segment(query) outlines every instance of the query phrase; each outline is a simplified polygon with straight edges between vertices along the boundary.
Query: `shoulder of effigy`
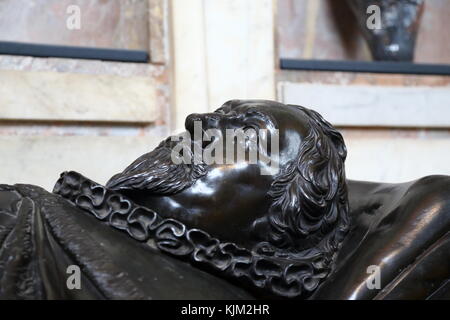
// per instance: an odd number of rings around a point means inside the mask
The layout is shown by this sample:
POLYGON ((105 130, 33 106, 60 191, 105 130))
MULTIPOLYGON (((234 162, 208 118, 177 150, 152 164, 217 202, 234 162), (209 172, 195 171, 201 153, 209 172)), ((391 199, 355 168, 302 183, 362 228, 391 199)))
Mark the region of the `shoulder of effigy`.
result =
POLYGON ((402 198, 402 202, 408 202, 411 204, 418 204, 424 209, 430 208, 434 210, 439 207, 441 211, 446 211, 450 217, 450 176, 444 175, 429 175, 413 181, 409 184, 402 198))
POLYGON ((17 184, 13 185, 0 185, 0 210, 7 208, 14 207, 14 203, 22 202, 22 206, 25 199, 27 204, 34 210, 41 210, 47 211, 51 208, 56 209, 65 209, 62 211, 73 213, 73 211, 82 211, 76 208, 68 201, 59 195, 50 192, 39 186, 27 184, 17 184))
POLYGON ((440 194, 446 195, 450 197, 450 175, 429 175, 424 177, 423 177, 414 181, 410 188, 412 190, 420 188, 425 188, 431 191, 436 192, 440 194))
MULTIPOLYGON (((7 186, 10 191, 14 191, 21 195, 23 197, 24 197, 34 198, 52 194, 43 188, 35 185, 27 184, 14 184, 16 185, 7 186)), ((0 191, 2 191, 1 187, 0 186, 0 191)))
POLYGON ((41 197, 46 194, 49 195, 51 194, 42 188, 37 186, 21 184, 11 185, 2 184, 0 187, 0 212, 4 213, 8 213, 11 215, 16 215, 19 210, 22 206, 32 206, 33 200, 41 197), (27 201, 23 200, 27 199, 27 201))
POLYGON ((0 207, 1 207, 3 203, 21 199, 23 197, 16 186, 12 185, 2 184, 0 184, 0 207))

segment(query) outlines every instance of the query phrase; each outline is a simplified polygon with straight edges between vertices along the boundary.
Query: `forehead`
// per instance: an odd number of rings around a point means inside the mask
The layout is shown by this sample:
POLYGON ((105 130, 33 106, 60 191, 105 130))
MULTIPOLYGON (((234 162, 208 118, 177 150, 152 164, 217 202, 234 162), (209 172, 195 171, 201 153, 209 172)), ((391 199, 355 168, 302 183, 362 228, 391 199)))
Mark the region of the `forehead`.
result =
POLYGON ((308 117, 305 112, 303 112, 301 107, 283 104, 278 102, 265 100, 231 100, 226 103, 216 111, 227 113, 229 112, 238 113, 244 113, 250 111, 257 111, 270 117, 273 121, 278 129, 283 130, 288 129, 286 130, 296 129, 297 131, 304 132, 309 127, 308 122, 308 117))
POLYGON ((230 100, 224 104, 218 109, 225 112, 230 111, 244 111, 247 109, 260 109, 260 111, 273 109, 277 107, 282 108, 287 105, 273 101, 263 100, 230 100))

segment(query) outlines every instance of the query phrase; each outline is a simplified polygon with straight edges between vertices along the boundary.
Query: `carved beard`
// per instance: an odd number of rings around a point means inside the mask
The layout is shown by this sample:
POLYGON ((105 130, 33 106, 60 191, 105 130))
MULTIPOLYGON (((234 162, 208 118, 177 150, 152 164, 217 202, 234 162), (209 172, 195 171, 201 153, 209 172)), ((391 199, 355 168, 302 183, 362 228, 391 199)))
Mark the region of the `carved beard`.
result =
MULTIPOLYGON (((130 165, 121 173, 114 175, 106 184, 107 188, 114 190, 128 190, 132 189, 139 190, 147 190, 156 195, 170 195, 180 192, 189 187, 199 178, 203 176, 207 173, 207 165, 202 162, 199 164, 186 164, 188 163, 175 164, 172 159, 171 156, 176 143, 170 137, 160 143, 157 148, 150 152, 141 156, 130 165)), ((192 151, 187 148, 183 150, 192 154, 187 155, 192 159, 193 158, 192 151)), ((199 142, 193 141, 194 144, 199 142)))
POLYGON ((300 252, 291 252, 282 250, 264 242, 260 243, 250 250, 233 243, 221 241, 213 237, 206 232, 198 229, 189 229, 185 224, 174 219, 164 219, 157 213, 147 208, 137 205, 125 196, 102 186, 75 172, 67 172, 62 174, 55 187, 54 192, 69 200, 79 208, 91 214, 108 225, 125 232, 135 240, 149 247, 158 249, 168 254, 188 261, 193 265, 227 279, 239 286, 243 286, 260 297, 268 297, 279 296, 291 298, 308 298, 329 274, 331 265, 336 255, 337 248, 330 248, 335 241, 336 233, 332 232, 324 238, 319 246, 300 252))

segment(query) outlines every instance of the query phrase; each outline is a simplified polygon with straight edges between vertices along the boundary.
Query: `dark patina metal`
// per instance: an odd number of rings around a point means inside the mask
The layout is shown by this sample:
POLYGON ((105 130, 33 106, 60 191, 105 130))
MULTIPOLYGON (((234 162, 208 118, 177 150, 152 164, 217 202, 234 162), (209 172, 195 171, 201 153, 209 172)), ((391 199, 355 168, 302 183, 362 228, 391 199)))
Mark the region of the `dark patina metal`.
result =
POLYGON ((221 299, 278 298, 303 299, 450 299, 450 176, 431 176, 407 183, 391 184, 352 181, 345 178, 346 148, 341 134, 314 111, 302 107, 267 101, 248 101, 232 100, 213 113, 190 115, 186 121, 186 129, 192 132, 194 121, 201 121, 204 129, 215 128, 221 130, 253 127, 279 133, 279 172, 273 175, 261 175, 260 170, 264 163, 235 165, 202 163, 176 165, 169 159, 173 143, 169 137, 153 151, 140 157, 121 173, 114 175, 105 187, 75 172, 63 173, 52 194, 38 187, 26 185, 0 186, 0 297, 7 298, 50 299, 73 298, 142 299, 214 298, 221 299), (66 285, 68 265, 78 265, 82 272, 82 290, 69 290, 66 285), (373 275, 367 270, 376 265, 380 275, 380 288, 367 286, 373 275))

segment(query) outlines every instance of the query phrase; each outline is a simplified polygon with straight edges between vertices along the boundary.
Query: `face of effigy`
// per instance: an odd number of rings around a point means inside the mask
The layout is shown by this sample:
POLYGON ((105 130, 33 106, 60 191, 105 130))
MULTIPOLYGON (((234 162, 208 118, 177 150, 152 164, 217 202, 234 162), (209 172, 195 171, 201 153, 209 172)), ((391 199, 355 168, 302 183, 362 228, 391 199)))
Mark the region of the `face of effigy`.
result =
MULTIPOLYGON (((218 137, 214 137, 223 140, 220 144, 223 148, 222 157, 212 163, 213 167, 224 168, 224 164, 229 171, 243 166, 249 168, 252 164, 256 164, 260 172, 264 175, 277 175, 279 166, 283 166, 297 155, 303 136, 307 135, 309 126, 306 117, 299 109, 270 101, 252 100, 248 101, 234 100, 226 103, 213 113, 197 114, 192 114, 187 117, 185 124, 187 130, 191 136, 195 136, 195 124, 200 124, 205 137, 209 141, 203 141, 202 149, 209 148, 210 132, 215 132, 218 137), (260 159, 262 153, 268 158, 269 162, 265 161, 252 162, 247 159, 236 159, 238 151, 228 144, 232 139, 231 134, 237 135, 239 130, 249 136, 256 135, 260 138, 257 146, 260 159), (231 163, 227 163, 227 154, 231 151, 235 156, 231 163), (267 147, 260 143, 260 139, 267 133, 267 147), (246 162, 245 166, 240 162, 246 162)), ((249 152, 247 144, 244 148, 249 152)), ((249 141, 244 139, 244 144, 249 141)))
MULTIPOLYGON (((222 154, 213 161, 184 164, 173 164, 173 150, 177 143, 170 138, 163 142, 153 151, 139 158, 123 172, 111 178, 107 187, 123 192, 137 203, 151 208, 164 217, 174 218, 184 223, 191 228, 199 228, 224 241, 231 241, 249 248, 262 240, 272 240, 282 245, 287 245, 286 237, 290 238, 296 234, 299 238, 306 237, 311 233, 327 231, 322 223, 328 203, 337 193, 337 184, 331 180, 331 193, 328 179, 334 180, 338 174, 326 169, 330 166, 323 161, 333 161, 330 152, 339 153, 345 158, 345 146, 334 146, 333 138, 342 139, 341 135, 334 137, 323 136, 323 132, 311 129, 312 117, 304 108, 269 101, 253 100, 248 101, 234 100, 226 103, 213 113, 193 114, 187 117, 185 126, 191 137, 196 135, 195 126, 201 125, 202 137, 212 141, 192 141, 191 157, 196 149, 202 153, 220 139, 224 142, 218 147, 222 149, 222 154), (231 163, 225 158, 231 146, 226 142, 229 130, 241 130, 246 133, 250 129, 255 133, 264 132, 268 138, 267 147, 257 146, 259 156, 264 153, 265 158, 258 157, 258 161, 250 161, 248 156, 243 159, 235 159, 231 163), (290 206, 300 206, 300 201, 311 208, 316 201, 322 209, 313 214, 304 214, 303 220, 294 216, 299 213, 292 212, 293 217, 281 217, 286 212, 273 213, 269 218, 269 212, 274 210, 274 200, 278 198, 279 211, 288 210, 290 206), (308 187, 315 190, 309 190, 315 199, 306 200, 296 192, 305 193, 308 199, 308 187), (308 156, 308 151, 318 147, 316 141, 323 150, 308 156), (319 179, 317 184, 308 185, 308 179, 319 179), (305 144, 306 137, 315 139, 313 143, 305 144), (302 149, 306 156, 299 158, 302 149), (306 167, 301 166, 301 160, 307 163, 306 167), (311 171, 311 166, 316 168, 317 172, 311 171), (211 131, 215 132, 215 136, 211 138, 211 131), (290 228, 298 230, 291 233, 290 228), (270 234, 273 239, 267 239, 270 234)), ((334 208, 329 219, 332 224, 336 222, 338 208, 334 208)), ((244 140, 243 145, 247 146, 248 140, 244 140)))

